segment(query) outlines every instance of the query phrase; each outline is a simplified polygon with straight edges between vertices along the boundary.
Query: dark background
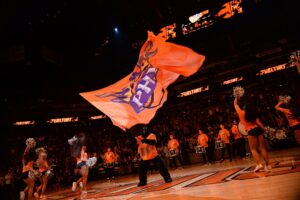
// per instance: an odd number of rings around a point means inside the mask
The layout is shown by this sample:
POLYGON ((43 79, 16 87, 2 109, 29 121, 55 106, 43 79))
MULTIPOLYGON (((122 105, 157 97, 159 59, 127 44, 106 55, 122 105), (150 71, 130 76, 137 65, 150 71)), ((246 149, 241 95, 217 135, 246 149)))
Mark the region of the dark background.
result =
MULTIPOLYGON (((169 88, 170 94, 166 107, 187 99, 180 100, 176 97, 180 92, 207 84, 215 85, 220 81, 240 75, 245 75, 249 78, 244 82, 253 83, 257 78, 254 74, 261 68, 287 62, 291 52, 299 49, 299 36, 298 27, 299 23, 298 8, 294 1, 248 0, 243 3, 244 13, 227 20, 216 20, 214 26, 183 36, 180 29, 182 23, 186 23, 189 16, 209 8, 212 13, 216 12, 225 1, 219 0, 193 0, 187 1, 175 0, 113 1, 91 0, 87 1, 71 0, 5 0, 0 2, 0 83, 1 87, 0 100, 0 126, 8 128, 14 121, 35 120, 42 123, 50 118, 79 116, 83 118, 101 114, 100 112, 78 95, 78 93, 101 88, 113 83, 131 72, 137 60, 139 48, 133 48, 133 44, 137 44, 146 39, 147 30, 153 30, 156 34, 161 27, 177 22, 177 38, 169 40, 190 47, 207 58, 203 67, 198 73, 187 79, 181 78, 169 88), (261 57, 259 55, 270 50, 272 52, 261 57), (120 32, 113 32, 116 26, 120 32)), ((231 91, 232 87, 217 87, 211 88, 212 92, 205 95, 190 98, 204 99, 225 89, 231 91)), ((269 82, 273 80, 274 76, 269 76, 269 82)))

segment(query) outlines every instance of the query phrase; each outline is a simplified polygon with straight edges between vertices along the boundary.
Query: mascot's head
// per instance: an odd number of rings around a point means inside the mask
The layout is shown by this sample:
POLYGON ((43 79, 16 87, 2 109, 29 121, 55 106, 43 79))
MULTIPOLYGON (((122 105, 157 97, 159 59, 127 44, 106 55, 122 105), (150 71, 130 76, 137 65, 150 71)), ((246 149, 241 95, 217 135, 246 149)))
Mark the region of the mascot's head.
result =
POLYGON ((143 126, 142 129, 142 135, 144 138, 148 137, 149 133, 150 135, 150 130, 148 126, 143 126))

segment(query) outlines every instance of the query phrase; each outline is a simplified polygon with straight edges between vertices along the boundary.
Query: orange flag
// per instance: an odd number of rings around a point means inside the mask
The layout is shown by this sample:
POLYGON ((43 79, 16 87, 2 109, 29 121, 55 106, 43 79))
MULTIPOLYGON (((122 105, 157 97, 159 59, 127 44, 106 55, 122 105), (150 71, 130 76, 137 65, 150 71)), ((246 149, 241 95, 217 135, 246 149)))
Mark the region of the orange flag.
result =
POLYGON ((177 79, 180 75, 189 76, 195 73, 202 65, 205 59, 204 55, 200 55, 186 47, 167 42, 165 37, 161 34, 155 36, 152 32, 148 32, 148 38, 142 47, 140 52, 138 61, 132 73, 131 73, 121 80, 105 88, 94 91, 84 93, 80 93, 80 95, 105 114, 112 120, 113 124, 124 130, 129 128, 137 124, 148 124, 155 115, 156 111, 160 108, 167 99, 167 87, 177 79))

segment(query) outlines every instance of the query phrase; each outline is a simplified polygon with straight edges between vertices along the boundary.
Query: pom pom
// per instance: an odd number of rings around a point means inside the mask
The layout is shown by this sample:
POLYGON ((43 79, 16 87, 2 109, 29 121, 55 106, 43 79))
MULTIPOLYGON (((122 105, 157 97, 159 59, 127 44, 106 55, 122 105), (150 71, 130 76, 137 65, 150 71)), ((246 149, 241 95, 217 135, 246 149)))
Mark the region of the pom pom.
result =
POLYGON ((71 146, 79 139, 75 136, 74 136, 70 139, 68 139, 69 146, 70 144, 71 146))
POLYGON ((54 176, 54 172, 53 169, 49 169, 48 171, 47 169, 46 176, 50 178, 50 177, 54 176))
POLYGON ((276 133, 276 139, 281 140, 288 138, 287 137, 286 133, 284 132, 286 131, 281 130, 277 130, 276 133))
POLYGON ((291 101, 292 97, 291 99, 291 96, 285 95, 283 96, 279 96, 279 101, 284 103, 287 104, 291 101))
POLYGON ((97 160, 97 158, 96 157, 93 157, 89 158, 89 159, 86 164, 87 164, 88 167, 92 167, 96 164, 97 160))
POLYGON ((245 92, 243 87, 239 86, 235 87, 233 89, 233 95, 235 98, 239 98, 243 96, 245 92))
POLYGON ((290 59, 289 63, 293 64, 291 65, 296 65, 296 63, 300 63, 300 50, 296 50, 298 51, 294 52, 290 55, 290 59))
POLYGON ((47 154, 47 150, 43 147, 39 148, 38 147, 35 151, 38 156, 40 153, 44 153, 47 154))
POLYGON ((28 138, 26 141, 26 146, 29 148, 34 148, 36 145, 36 140, 35 142, 34 138, 28 138))
POLYGON ((269 140, 273 140, 277 138, 275 138, 276 129, 272 128, 268 126, 265 127, 265 132, 264 133, 265 137, 269 139, 269 140))

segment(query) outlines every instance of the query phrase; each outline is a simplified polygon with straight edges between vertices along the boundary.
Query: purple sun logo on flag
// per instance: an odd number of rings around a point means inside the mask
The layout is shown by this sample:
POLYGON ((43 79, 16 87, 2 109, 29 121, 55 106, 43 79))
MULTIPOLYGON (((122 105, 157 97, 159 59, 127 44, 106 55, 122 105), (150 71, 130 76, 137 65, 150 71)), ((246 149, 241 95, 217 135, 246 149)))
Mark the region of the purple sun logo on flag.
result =
MULTIPOLYGON (((153 45, 152 41, 147 41, 147 43, 144 51, 139 58, 136 66, 130 77, 129 82, 130 80, 130 86, 124 87, 121 91, 109 94, 97 95, 96 96, 101 98, 111 96, 116 97, 110 101, 117 103, 125 103, 130 104, 136 113, 140 113, 146 108, 153 108, 154 92, 156 88, 157 84, 157 74, 159 70, 151 65, 148 60, 153 56, 155 56, 158 50, 157 48, 151 52, 153 45)), ((154 106, 155 107, 161 104, 154 106)))

